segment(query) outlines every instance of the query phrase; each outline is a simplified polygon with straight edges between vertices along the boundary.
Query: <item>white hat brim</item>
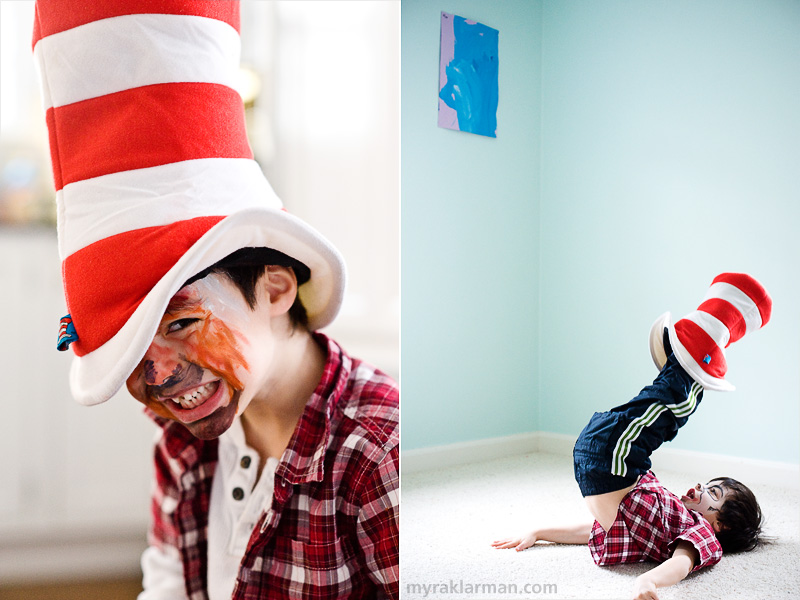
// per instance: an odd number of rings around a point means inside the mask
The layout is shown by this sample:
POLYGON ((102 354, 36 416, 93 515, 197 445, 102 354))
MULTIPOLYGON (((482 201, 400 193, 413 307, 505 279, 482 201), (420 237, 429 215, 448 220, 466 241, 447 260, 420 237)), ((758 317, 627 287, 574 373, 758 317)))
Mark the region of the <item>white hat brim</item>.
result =
POLYGON ((314 331, 331 323, 341 307, 346 283, 346 271, 343 258, 333 245, 307 223, 282 210, 269 208, 254 208, 240 211, 226 217, 205 233, 180 259, 150 291, 128 320, 112 338, 100 347, 86 355, 74 358, 70 373, 71 392, 78 403, 89 406, 105 402, 119 390, 141 360, 152 341, 169 301, 188 279, 237 250, 248 247, 268 247, 279 251, 305 264, 311 271, 311 279, 300 287, 299 294, 309 318, 309 329, 314 331))
POLYGON ((661 369, 667 360, 663 342, 663 329, 667 327, 671 348, 679 363, 690 376, 705 389, 715 391, 734 391, 736 387, 724 379, 714 377, 705 372, 702 368, 694 359, 678 338, 674 329, 671 325, 671 312, 666 312, 656 319, 651 327, 649 343, 651 356, 657 368, 661 369))

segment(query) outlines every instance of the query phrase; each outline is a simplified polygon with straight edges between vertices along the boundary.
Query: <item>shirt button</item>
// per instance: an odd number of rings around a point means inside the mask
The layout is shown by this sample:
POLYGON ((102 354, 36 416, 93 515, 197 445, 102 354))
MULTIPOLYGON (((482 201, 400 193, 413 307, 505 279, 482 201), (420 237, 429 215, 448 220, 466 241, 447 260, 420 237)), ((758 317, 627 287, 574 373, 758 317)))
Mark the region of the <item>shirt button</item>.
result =
POLYGON ((251 457, 249 456, 243 456, 240 461, 240 464, 241 468, 245 469, 249 468, 249 467, 251 463, 251 457))
POLYGON ((233 489, 232 494, 233 499, 239 501, 243 499, 244 497, 244 492, 242 488, 238 487, 237 487, 233 489))

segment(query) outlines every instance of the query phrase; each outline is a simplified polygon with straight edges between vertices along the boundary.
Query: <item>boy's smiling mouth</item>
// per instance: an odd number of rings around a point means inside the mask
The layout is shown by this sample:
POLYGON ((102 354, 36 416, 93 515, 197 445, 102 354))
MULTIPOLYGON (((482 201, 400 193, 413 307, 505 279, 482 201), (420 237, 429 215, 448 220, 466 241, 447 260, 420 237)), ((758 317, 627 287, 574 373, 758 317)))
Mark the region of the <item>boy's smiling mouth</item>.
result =
POLYGON ((180 394, 158 397, 161 402, 178 421, 185 423, 191 423, 207 417, 220 407, 227 406, 232 396, 233 391, 223 380, 219 379, 182 391, 180 394))
POLYGON ((195 408, 203 404, 213 393, 216 389, 219 383, 218 381, 213 381, 197 387, 179 396, 174 396, 168 399, 178 404, 185 409, 190 409, 195 408))
POLYGON ((686 495, 682 496, 681 499, 682 502, 687 502, 694 504, 699 504, 701 499, 704 492, 703 490, 697 490, 696 487, 692 487, 687 491, 686 495))

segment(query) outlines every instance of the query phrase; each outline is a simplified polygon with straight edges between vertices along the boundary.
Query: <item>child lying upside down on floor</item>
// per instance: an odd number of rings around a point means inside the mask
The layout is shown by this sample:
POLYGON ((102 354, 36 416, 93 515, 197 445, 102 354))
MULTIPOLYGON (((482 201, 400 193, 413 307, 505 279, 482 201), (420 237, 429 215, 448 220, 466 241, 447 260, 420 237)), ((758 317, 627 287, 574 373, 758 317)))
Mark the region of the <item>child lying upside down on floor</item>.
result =
POLYGON ((772 301, 763 286, 746 274, 725 273, 715 278, 701 306, 671 327, 669 312, 655 321, 650 334, 650 352, 660 372, 653 384, 644 388, 634 399, 607 412, 595 413, 579 436, 573 452, 576 479, 595 521, 569 527, 538 529, 522 535, 493 542, 492 547, 525 550, 538 541, 588 545, 595 563, 601 566, 650 560, 662 563, 637 578, 632 598, 657 600, 656 588, 674 585, 695 570, 718 563, 723 553, 751 550, 759 544, 762 520, 761 510, 750 488, 731 478, 717 478, 691 488, 680 498, 663 487, 650 469, 650 456, 663 442, 672 440, 701 402, 704 390, 733 391, 733 386, 724 379, 727 368, 724 349, 746 333, 761 328, 770 318, 772 301))

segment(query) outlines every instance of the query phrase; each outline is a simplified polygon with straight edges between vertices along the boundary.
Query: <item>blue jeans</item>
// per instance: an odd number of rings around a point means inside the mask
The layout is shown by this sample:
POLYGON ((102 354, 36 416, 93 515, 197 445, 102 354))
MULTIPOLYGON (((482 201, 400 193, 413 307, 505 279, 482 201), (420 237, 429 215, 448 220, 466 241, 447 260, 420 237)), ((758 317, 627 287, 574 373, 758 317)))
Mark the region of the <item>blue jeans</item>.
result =
POLYGON ((669 358, 652 385, 646 387, 634 398, 627 403, 605 412, 595 413, 579 436, 573 451, 575 477, 584 497, 616 491, 634 484, 639 477, 651 468, 650 454, 664 442, 674 439, 679 428, 683 426, 702 400, 703 388, 690 377, 671 353, 669 358))

